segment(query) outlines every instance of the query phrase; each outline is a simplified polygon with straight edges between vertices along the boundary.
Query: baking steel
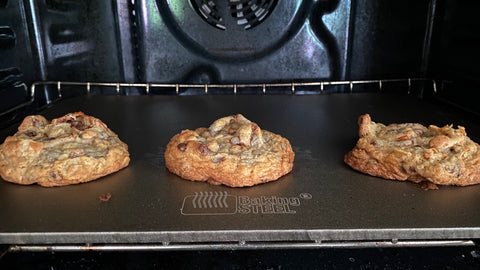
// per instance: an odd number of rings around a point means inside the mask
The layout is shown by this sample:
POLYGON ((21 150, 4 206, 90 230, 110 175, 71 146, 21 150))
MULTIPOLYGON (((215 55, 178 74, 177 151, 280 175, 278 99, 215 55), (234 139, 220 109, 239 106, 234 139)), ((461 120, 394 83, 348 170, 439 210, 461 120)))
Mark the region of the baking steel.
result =
MULTIPOLYGON (((435 240, 450 239, 474 239, 480 237, 480 212, 476 207, 480 202, 480 186, 459 187, 442 187, 435 191, 426 191, 411 183, 379 179, 356 172, 343 163, 343 157, 355 144, 358 137, 357 117, 362 114, 370 113, 374 121, 386 123, 403 122, 443 125, 453 123, 465 126, 470 137, 479 143, 480 125, 446 109, 409 96, 383 93, 353 93, 309 96, 285 95, 131 96, 86 96, 68 99, 58 102, 40 113, 49 119, 61 116, 69 112, 81 111, 101 119, 129 145, 131 160, 129 167, 102 179, 84 184, 53 188, 17 185, 0 181, 0 244, 63 244, 86 243, 110 244, 161 243, 178 244, 247 242, 256 245, 276 242, 289 243, 310 242, 435 240), (182 130, 206 126, 220 117, 241 113, 264 129, 280 134, 290 140, 296 155, 293 171, 276 182, 245 188, 232 188, 182 180, 165 169, 163 155, 166 145, 172 136, 182 130), (111 192, 111 199, 103 203, 98 197, 111 192)), ((0 131, 0 140, 15 132, 16 126, 0 131)))

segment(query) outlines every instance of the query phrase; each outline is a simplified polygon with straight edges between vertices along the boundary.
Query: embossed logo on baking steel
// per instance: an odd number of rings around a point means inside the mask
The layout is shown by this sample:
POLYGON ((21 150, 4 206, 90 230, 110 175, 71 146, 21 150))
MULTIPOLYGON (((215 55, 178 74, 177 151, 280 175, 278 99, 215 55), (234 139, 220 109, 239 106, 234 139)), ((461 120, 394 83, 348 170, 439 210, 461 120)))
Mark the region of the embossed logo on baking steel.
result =
POLYGON ((186 215, 222 215, 245 214, 296 214, 297 208, 301 206, 302 201, 311 199, 312 195, 309 193, 302 193, 297 196, 290 197, 274 196, 260 196, 256 197, 231 195, 224 191, 222 192, 197 192, 193 195, 189 195, 184 198, 181 210, 181 214, 186 215))

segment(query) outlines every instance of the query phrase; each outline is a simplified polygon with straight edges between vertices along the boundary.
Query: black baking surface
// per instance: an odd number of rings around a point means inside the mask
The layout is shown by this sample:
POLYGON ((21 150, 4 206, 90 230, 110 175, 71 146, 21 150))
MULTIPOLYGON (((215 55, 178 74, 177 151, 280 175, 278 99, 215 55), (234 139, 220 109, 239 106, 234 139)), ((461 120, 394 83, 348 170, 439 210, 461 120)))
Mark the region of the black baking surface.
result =
MULTIPOLYGON (((415 122, 439 125, 453 124, 465 126, 470 137, 478 142, 480 137, 480 127, 478 123, 464 119, 461 115, 450 113, 442 108, 408 96, 381 94, 337 94, 313 96, 88 96, 60 101, 40 113, 49 119, 61 116, 69 112, 78 111, 100 118, 129 146, 131 161, 129 167, 91 183, 54 188, 45 188, 38 186, 22 186, 0 181, 0 243, 10 244, 41 243, 123 243, 149 242, 264 241, 346 240, 480 238, 480 212, 476 207, 480 202, 480 186, 459 187, 442 187, 435 191, 426 191, 412 183, 384 180, 353 171, 343 163, 343 156, 354 146, 358 136, 357 117, 368 112, 374 121, 387 124, 395 122, 415 122), (262 128, 289 138, 296 155, 293 171, 277 181, 248 188, 232 188, 182 180, 165 169, 163 155, 166 145, 171 137, 182 130, 209 126, 216 118, 241 113, 262 128), (208 205, 213 196, 223 196, 228 204, 221 208, 208 205), (204 202, 202 209, 192 207, 192 199, 197 194, 204 202), (99 201, 99 195, 111 193, 111 199, 106 202, 99 201)), ((1 131, 0 140, 14 133, 16 126, 1 131)))

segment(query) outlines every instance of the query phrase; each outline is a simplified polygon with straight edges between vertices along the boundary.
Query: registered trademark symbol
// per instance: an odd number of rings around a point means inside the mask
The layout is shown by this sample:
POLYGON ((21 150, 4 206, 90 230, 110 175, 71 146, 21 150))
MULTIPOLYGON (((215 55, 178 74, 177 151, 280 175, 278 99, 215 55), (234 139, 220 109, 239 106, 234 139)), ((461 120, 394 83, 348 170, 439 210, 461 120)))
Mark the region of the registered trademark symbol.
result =
POLYGON ((309 193, 302 193, 298 196, 302 199, 312 199, 312 195, 309 193))

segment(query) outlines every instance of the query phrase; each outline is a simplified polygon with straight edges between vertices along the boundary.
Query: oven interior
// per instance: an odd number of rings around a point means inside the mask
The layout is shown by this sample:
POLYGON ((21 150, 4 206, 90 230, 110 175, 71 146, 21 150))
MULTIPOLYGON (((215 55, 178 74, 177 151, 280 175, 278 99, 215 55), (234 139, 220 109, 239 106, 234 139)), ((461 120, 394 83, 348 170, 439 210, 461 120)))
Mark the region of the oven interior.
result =
POLYGON ((449 187, 427 193, 413 185, 378 180, 352 172, 342 164, 342 156, 354 145, 357 134, 356 117, 369 111, 380 122, 418 121, 425 124, 463 124, 472 140, 480 142, 480 108, 477 101, 480 75, 478 48, 480 44, 479 21, 475 19, 479 4, 445 0, 416 1, 296 0, 166 1, 162 0, 100 1, 47 0, 37 1, 0 0, 0 123, 2 140, 13 132, 26 114, 40 113, 50 117, 57 117, 73 110, 84 110, 104 119, 111 128, 128 141, 134 158, 133 167, 101 182, 49 190, 38 187, 19 187, 5 183, 0 184, 2 216, 0 238, 1 244, 14 244, 16 249, 127 249, 135 246, 147 249, 237 249, 361 246, 429 245, 472 245, 480 235, 480 216, 474 206, 479 202, 478 187, 457 188, 449 187), (298 164, 293 174, 270 186, 237 190, 179 181, 162 167, 162 152, 169 138, 182 129, 206 126, 220 116, 241 111, 260 124, 292 138, 298 164), (189 207, 194 195, 208 201, 214 196, 222 196, 238 206, 207 212, 189 207), (278 216, 257 207, 243 208, 242 202, 254 200, 286 201, 278 216), (99 204, 97 200, 86 200, 111 190, 115 192, 111 205, 99 204), (75 222, 75 214, 88 220, 100 216, 96 221, 75 222), (43 204, 29 207, 36 200, 42 200, 43 204), (7 207, 12 200, 18 202, 15 207, 7 207), (20 203, 19 197, 33 198, 20 203), (64 201, 64 207, 58 207, 58 200, 64 201))
MULTIPOLYGON (((16 117, 7 113, 25 102, 34 103, 25 110, 33 111, 60 98, 56 87, 43 87, 32 93, 31 84, 40 81, 189 84, 211 85, 293 83, 422 78, 436 81, 436 87, 420 91, 419 96, 423 98, 433 93, 435 97, 464 109, 478 113, 475 99, 478 77, 476 66, 478 38, 474 3, 462 4, 447 0, 413 1, 398 3, 375 3, 360 1, 300 1, 280 1, 276 0, 254 1, 116 1, 110 2, 54 0, 20 2, 4 0, 0 4, 0 53, 3 60, 0 68, 1 96, 0 110, 6 121, 16 117)), ((121 92, 114 87, 99 87, 91 90, 96 94, 147 95, 144 87, 122 87, 121 92)), ((171 89, 160 88, 152 88, 147 94, 177 94, 171 89)), ((184 87, 180 94, 202 94, 204 89, 184 87)), ((330 87, 325 93, 350 92, 348 87, 330 87)), ((242 93, 262 94, 262 88, 246 88, 242 93)), ((84 94, 77 89, 66 91, 65 95, 84 94)), ((316 94, 321 88, 315 85, 307 89, 316 94)), ((271 93, 281 92, 285 89, 273 89, 271 93)), ((361 88, 354 91, 363 92, 370 90, 361 88)), ((231 93, 220 88, 218 93, 231 93)))

